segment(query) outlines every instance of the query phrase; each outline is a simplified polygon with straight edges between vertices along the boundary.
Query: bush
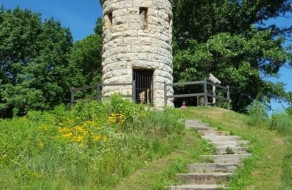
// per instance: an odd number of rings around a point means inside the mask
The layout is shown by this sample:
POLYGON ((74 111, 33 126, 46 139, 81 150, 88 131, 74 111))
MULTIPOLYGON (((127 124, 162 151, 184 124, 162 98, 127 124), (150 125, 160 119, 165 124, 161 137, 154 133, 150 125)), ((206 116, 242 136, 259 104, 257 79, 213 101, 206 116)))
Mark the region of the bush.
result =
POLYGON ((276 130, 281 133, 288 134, 292 135, 292 120, 290 116, 285 112, 281 112, 283 113, 273 113, 271 117, 271 121, 270 126, 271 129, 276 130))
POLYGON ((248 120, 248 124, 252 126, 260 125, 268 121, 268 115, 267 110, 268 110, 267 106, 263 103, 256 100, 255 99, 247 108, 247 112, 249 116, 248 120))
POLYGON ((63 105, 57 106, 53 111, 47 112, 30 111, 26 117, 0 120, 0 185, 2 189, 61 189, 106 189, 111 189, 121 178, 130 174, 147 162, 170 153, 181 141, 183 129, 183 125, 178 122, 179 115, 169 108, 163 111, 148 110, 142 105, 137 105, 128 100, 124 100, 118 95, 113 95, 108 102, 83 101, 76 104, 72 111, 63 105))
POLYGON ((286 110, 287 114, 291 117, 289 118, 292 118, 292 106, 289 106, 286 110))

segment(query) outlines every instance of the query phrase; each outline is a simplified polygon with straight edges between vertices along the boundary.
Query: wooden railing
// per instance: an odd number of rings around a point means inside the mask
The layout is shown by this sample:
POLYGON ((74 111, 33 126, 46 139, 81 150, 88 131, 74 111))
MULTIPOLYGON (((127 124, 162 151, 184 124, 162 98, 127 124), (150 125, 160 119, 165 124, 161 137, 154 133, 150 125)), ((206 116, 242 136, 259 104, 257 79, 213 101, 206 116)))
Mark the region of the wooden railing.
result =
MULTIPOLYGON (((210 82, 209 83, 206 79, 202 81, 185 82, 181 83, 164 83, 164 104, 167 105, 167 100, 171 98, 180 98, 193 97, 197 97, 197 103, 199 106, 199 98, 203 98, 204 105, 207 106, 208 104, 208 97, 213 98, 217 100, 222 100, 228 103, 228 109, 230 109, 230 101, 231 103, 230 94, 230 90, 229 86, 224 86, 210 82), (167 87, 170 86, 174 87, 175 86, 187 86, 189 85, 203 85, 203 92, 201 93, 193 93, 185 94, 167 95, 167 87), (214 92, 208 93, 208 84, 219 89, 214 92), (226 97, 218 96, 215 92, 222 92, 226 94, 226 97)), ((72 106, 78 101, 83 100, 81 99, 75 99, 75 93, 79 91, 82 91, 92 89, 96 89, 97 93, 96 92, 96 96, 85 98, 87 99, 91 99, 95 100, 100 101, 102 97, 109 97, 107 96, 103 96, 101 92, 102 88, 102 87, 109 86, 121 86, 132 85, 132 94, 130 95, 123 95, 123 97, 131 97, 134 103, 135 101, 136 103, 136 84, 134 79, 131 83, 122 83, 108 84, 98 83, 95 85, 81 87, 75 88, 74 87, 70 89, 71 91, 71 106, 72 106)))
POLYGON ((181 83, 164 83, 164 104, 167 105, 167 100, 171 98, 180 98, 193 97, 197 97, 197 105, 199 105, 199 98, 202 97, 204 98, 204 105, 207 106, 208 104, 208 97, 209 97, 221 100, 226 101, 228 105, 228 109, 230 109, 230 101, 231 103, 230 94, 230 90, 229 86, 224 86, 210 82, 209 82, 205 79, 202 81, 185 82, 181 83), (203 91, 202 93, 195 93, 183 94, 171 95, 167 95, 167 87, 170 86, 174 87, 175 86, 186 86, 188 85, 202 85, 204 86, 203 91), (226 97, 218 96, 215 92, 217 91, 210 93, 208 91, 208 85, 214 86, 218 88, 217 92, 224 92, 226 93, 226 97))
POLYGON ((131 97, 135 103, 136 99, 135 81, 134 79, 132 83, 120 83, 108 84, 98 83, 95 85, 81 87, 75 88, 73 87, 70 89, 71 93, 71 107, 73 107, 74 103, 78 102, 76 101, 85 100, 83 99, 75 99, 75 92, 87 90, 94 89, 98 90, 97 91, 97 95, 94 97, 88 97, 84 99, 90 99, 99 101, 104 97, 110 97, 108 96, 103 96, 101 92, 102 88, 102 87, 109 86, 123 86, 132 85, 132 95, 121 95, 124 97, 131 97))

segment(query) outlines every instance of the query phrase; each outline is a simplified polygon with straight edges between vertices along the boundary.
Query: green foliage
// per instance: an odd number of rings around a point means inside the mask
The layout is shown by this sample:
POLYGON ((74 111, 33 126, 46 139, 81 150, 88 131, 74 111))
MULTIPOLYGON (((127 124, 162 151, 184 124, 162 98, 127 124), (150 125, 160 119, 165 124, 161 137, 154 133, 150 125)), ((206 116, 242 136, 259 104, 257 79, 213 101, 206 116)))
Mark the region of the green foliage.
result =
POLYGON ((210 150, 209 144, 200 137, 196 131, 185 131, 184 135, 183 140, 175 150, 170 154, 166 156, 156 160, 152 162, 148 162, 140 169, 132 175, 124 179, 115 189, 124 190, 147 190, 151 189, 161 190, 172 185, 182 183, 176 176, 177 173, 183 173, 187 172, 187 164, 192 163, 199 161, 200 155, 213 154, 210 150), (143 185, 140 183, 143 182, 143 185))
POLYGON ((291 189, 292 185, 292 180, 291 182, 292 176, 292 138, 289 143, 290 143, 290 146, 287 152, 288 152, 284 159, 283 160, 283 172, 281 178, 282 176, 282 186, 278 189, 283 190, 287 190, 291 189))
POLYGON ((96 84, 96 83, 101 81, 102 68, 101 63, 102 38, 101 35, 95 34, 88 36, 82 40, 75 42, 73 46, 71 55, 70 56, 70 64, 71 70, 73 75, 71 76, 73 81, 73 85, 76 86, 83 86, 92 84, 96 84))
POLYGON ((169 154, 180 144, 182 138, 183 126, 178 120, 179 114, 170 109, 164 112, 152 110, 146 110, 143 106, 135 104, 127 100, 123 100, 120 96, 114 94, 109 102, 103 102, 88 101, 78 102, 71 111, 64 105, 60 105, 50 112, 31 111, 24 117, 17 117, 7 120, 0 120, 0 185, 2 189, 21 189, 25 187, 29 189, 67 189, 110 189, 124 177, 129 175, 141 167, 145 163, 169 154))
POLYGON ((234 152, 232 148, 228 147, 226 149, 226 153, 229 154, 234 154, 234 152))
POLYGON ((292 118, 292 106, 291 106, 287 108, 286 111, 288 115, 292 118))
MULTIPOLYGON (((283 47, 285 41, 283 36, 291 34, 291 28, 279 28, 275 26, 266 26, 262 24, 266 19, 282 15, 291 11, 288 0, 284 0, 273 2, 266 0, 262 0, 255 2, 250 0, 240 1, 236 0, 232 1, 213 0, 209 1, 196 1, 174 1, 174 36, 173 40, 174 60, 174 77, 175 81, 188 81, 201 80, 207 77, 210 72, 220 79, 222 83, 231 86, 231 90, 232 108, 236 111, 245 112, 248 105, 252 103, 254 99, 265 100, 269 100, 270 98, 287 99, 283 84, 279 83, 274 84, 266 81, 261 78, 262 73, 266 76, 275 76, 286 61, 291 62, 291 51, 283 47)), ((201 89, 190 89, 189 87, 185 89, 177 89, 177 92, 201 91, 201 89)))
POLYGON ((284 189, 289 189, 291 186, 291 171, 289 166, 291 166, 291 155, 291 135, 278 134, 274 131, 268 130, 269 123, 266 122, 267 125, 262 127, 251 127, 247 125, 246 121, 249 116, 230 111, 227 111, 219 108, 207 107, 198 107, 194 108, 190 108, 182 110, 184 117, 191 118, 196 118, 209 123, 210 126, 226 131, 231 131, 233 135, 237 135, 242 137, 242 139, 249 141, 249 150, 253 155, 244 160, 244 166, 237 169, 228 184, 228 188, 237 190, 248 189, 279 189, 282 183, 284 189))
POLYGON ((248 124, 253 126, 257 126, 262 124, 268 121, 268 119, 267 106, 263 103, 256 100, 254 102, 247 107, 247 112, 249 116, 248 120, 248 124))
POLYGON ((69 29, 62 27, 60 23, 50 19, 42 22, 40 15, 32 12, 27 9, 23 10, 16 8, 12 11, 10 10, 0 9, 0 74, 1 78, 0 83, 0 117, 10 117, 12 113, 22 115, 31 109, 45 109, 50 108, 65 101, 69 94, 70 79, 69 76, 70 71, 68 65, 68 58, 72 44, 72 37, 69 29))
POLYGON ((271 117, 270 129, 276 130, 281 133, 286 134, 292 135, 292 119, 287 113, 283 112, 281 113, 273 113, 271 117))

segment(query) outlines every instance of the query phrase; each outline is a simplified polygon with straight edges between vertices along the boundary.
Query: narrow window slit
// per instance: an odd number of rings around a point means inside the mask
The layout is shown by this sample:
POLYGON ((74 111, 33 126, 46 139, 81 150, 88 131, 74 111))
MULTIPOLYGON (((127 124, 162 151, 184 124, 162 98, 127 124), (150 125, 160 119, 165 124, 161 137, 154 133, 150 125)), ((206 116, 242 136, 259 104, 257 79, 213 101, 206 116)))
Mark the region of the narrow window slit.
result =
POLYGON ((142 29, 146 29, 148 24, 147 13, 148 15, 148 8, 146 7, 140 7, 139 10, 140 19, 142 24, 141 23, 142 29))
POLYGON ((169 14, 168 18, 168 22, 171 27, 172 24, 172 18, 169 14))
POLYGON ((110 26, 112 26, 113 19, 113 15, 112 12, 108 12, 110 13, 107 13, 107 18, 109 22, 110 26))

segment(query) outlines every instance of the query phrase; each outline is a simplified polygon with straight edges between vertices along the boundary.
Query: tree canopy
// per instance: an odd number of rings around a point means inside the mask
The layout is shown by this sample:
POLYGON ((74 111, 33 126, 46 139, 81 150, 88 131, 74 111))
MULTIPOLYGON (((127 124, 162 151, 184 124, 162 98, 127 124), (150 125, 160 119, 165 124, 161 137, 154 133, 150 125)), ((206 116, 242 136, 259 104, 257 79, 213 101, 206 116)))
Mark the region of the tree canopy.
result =
MULTIPOLYGON (((232 108, 237 111, 245 111, 245 108, 255 99, 268 101, 272 98, 287 100, 287 94, 285 93, 284 84, 280 83, 274 83, 263 80, 267 76, 276 76, 283 65, 288 62, 291 66, 291 47, 284 47, 284 40, 291 37, 292 27, 282 28, 275 25, 266 25, 265 21, 269 19, 289 14, 292 10, 291 1, 287 0, 272 1, 266 0, 198 0, 194 1, 184 0, 174 0, 174 37, 173 41, 174 57, 174 75, 175 81, 187 81, 200 80, 207 76, 211 73, 218 77, 223 83, 231 86, 232 108)), ((181 93, 189 89, 180 89, 181 93)))
POLYGON ((13 11, 9 10, 5 10, 1 6, 0 13, 0 94, 0 116, 5 117, 11 116, 12 112, 15 114, 22 114, 29 109, 46 109, 63 102, 69 97, 69 91, 70 82, 68 64, 68 60, 72 45, 72 36, 69 29, 62 27, 60 23, 52 19, 46 20, 42 22, 40 15, 27 10, 22 10, 16 7, 13 11))
MULTIPOLYGON (((284 83, 272 83, 264 78, 277 76, 280 68, 285 64, 292 64, 291 46, 284 45, 286 41, 291 39, 292 27, 283 28, 276 25, 268 25, 266 21, 272 18, 277 18, 283 16, 291 16, 292 9, 290 0, 279 0, 275 1, 263 0, 174 0, 173 33, 174 75, 175 82, 201 80, 211 73, 221 80, 223 84, 231 86, 232 108, 236 111, 245 111, 247 106, 254 100, 268 101, 272 98, 292 102, 290 93, 285 92, 284 83)), ((94 29, 95 33, 81 40, 74 43, 69 29, 63 27, 59 22, 52 19, 42 20, 41 15, 30 11, 17 8, 9 11, 0 6, 0 117, 9 117, 13 114, 23 114, 30 109, 48 109, 61 103, 67 103, 70 96, 70 87, 93 84, 101 80, 102 25, 100 17, 94 29)), ((189 88, 178 88, 175 93, 183 93, 193 90, 189 88)))
POLYGON ((95 34, 90 35, 83 39, 74 43, 70 57, 70 64, 72 68, 71 71, 74 71, 74 76, 71 77, 75 80, 73 82, 74 86, 81 86, 95 84, 101 81, 102 67, 101 63, 102 61, 101 55, 102 53, 102 28, 101 30, 102 23, 100 18, 98 18, 96 23, 95 34))

